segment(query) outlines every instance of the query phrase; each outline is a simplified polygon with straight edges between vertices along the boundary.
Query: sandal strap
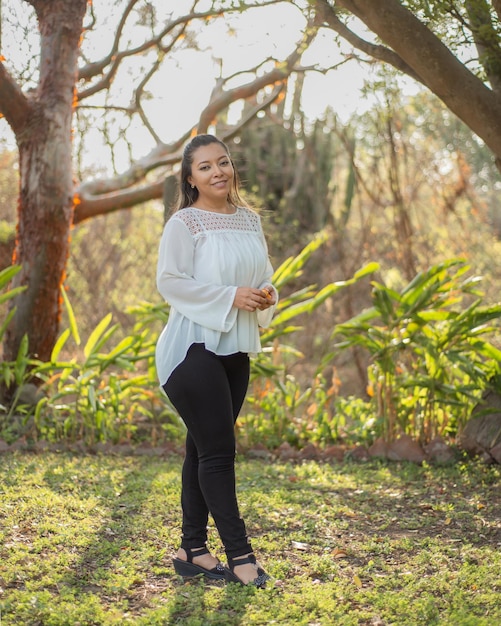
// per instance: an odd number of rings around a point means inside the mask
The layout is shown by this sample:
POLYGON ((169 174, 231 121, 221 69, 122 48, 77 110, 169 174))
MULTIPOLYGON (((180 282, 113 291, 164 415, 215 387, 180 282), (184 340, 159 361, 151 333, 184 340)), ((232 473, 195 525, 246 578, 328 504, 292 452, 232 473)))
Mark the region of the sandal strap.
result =
POLYGON ((237 557, 233 558, 228 557, 228 563, 232 571, 235 567, 249 563, 256 564, 256 559, 254 554, 249 554, 251 555, 241 557, 237 557))
POLYGON ((194 549, 188 548, 183 547, 186 553, 187 557, 187 561, 188 563, 192 563, 193 562, 193 558, 204 555, 209 553, 209 551, 207 547, 203 547, 194 549))
MULTIPOLYGON (((227 570, 227 581, 238 582, 244 584, 234 572, 235 567, 249 563, 256 565, 257 563, 256 558, 254 554, 250 554, 247 556, 232 558, 228 557, 229 570, 227 570)), ((264 588, 270 577, 259 565, 257 568, 257 578, 246 584, 252 585, 258 588, 264 588)))

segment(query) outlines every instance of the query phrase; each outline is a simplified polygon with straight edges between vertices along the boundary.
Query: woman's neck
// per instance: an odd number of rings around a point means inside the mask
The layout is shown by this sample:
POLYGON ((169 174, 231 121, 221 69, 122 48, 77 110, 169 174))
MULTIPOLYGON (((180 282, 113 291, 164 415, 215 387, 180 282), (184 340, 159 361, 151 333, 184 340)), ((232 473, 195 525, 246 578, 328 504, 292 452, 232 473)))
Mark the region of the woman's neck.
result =
POLYGON ((198 199, 192 206, 199 209, 208 211, 213 212, 225 214, 232 214, 236 212, 236 207, 226 202, 220 205, 208 204, 202 200, 198 199))

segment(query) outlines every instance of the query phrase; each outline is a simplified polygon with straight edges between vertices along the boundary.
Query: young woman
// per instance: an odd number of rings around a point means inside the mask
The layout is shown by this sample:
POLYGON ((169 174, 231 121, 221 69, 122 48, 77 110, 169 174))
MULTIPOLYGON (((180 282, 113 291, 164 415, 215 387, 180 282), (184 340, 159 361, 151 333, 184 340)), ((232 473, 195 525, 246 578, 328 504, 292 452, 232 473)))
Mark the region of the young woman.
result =
POLYGON ((183 154, 177 210, 166 223, 159 248, 157 284, 160 293, 171 306, 168 322, 157 342, 156 363, 160 384, 187 426, 186 453, 182 473, 182 534, 181 545, 173 562, 176 572, 185 577, 202 574, 208 577, 264 587, 269 577, 256 561, 237 502, 235 483, 235 440, 234 425, 244 400, 249 380, 249 354, 260 352, 259 326, 269 326, 277 301, 277 293, 271 282, 272 270, 259 216, 248 207, 240 195, 238 176, 226 145, 213 135, 197 135, 188 143, 183 154), (206 548, 208 513, 213 517, 227 556, 228 567, 224 567, 206 548))

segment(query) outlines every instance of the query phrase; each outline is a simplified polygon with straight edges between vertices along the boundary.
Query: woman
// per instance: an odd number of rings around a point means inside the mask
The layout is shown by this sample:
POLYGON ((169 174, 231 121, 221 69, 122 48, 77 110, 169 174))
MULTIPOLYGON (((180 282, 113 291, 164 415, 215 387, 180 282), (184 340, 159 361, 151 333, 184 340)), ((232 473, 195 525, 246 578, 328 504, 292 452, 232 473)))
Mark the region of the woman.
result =
POLYGON ((201 574, 211 578, 264 587, 269 577, 256 561, 237 502, 235 484, 235 441, 234 424, 243 403, 249 380, 249 354, 261 351, 258 325, 266 326, 271 322, 278 294, 270 282, 273 273, 259 217, 240 197, 238 176, 226 145, 213 135, 197 135, 189 142, 183 153, 178 209, 166 223, 160 244, 157 274, 157 285, 160 293, 171 306, 169 320, 158 341, 156 353, 156 364, 161 385, 187 427, 186 452, 182 473, 182 542, 173 563, 177 573, 185 577, 201 574), (211 513, 225 549, 229 567, 225 567, 206 549, 208 513, 211 513))

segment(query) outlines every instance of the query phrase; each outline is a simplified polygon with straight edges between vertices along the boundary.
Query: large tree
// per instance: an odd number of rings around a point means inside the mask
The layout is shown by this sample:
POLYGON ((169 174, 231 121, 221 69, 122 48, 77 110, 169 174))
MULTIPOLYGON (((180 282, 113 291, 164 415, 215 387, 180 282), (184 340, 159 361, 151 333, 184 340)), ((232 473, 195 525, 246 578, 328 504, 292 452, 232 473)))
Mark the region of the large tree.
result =
MULTIPOLYGON (((5 7, 10 5, 15 20, 28 11, 39 32, 39 46, 33 44, 32 32, 25 36, 33 55, 22 69, 14 69, 17 50, 0 58, 0 112, 15 134, 20 156, 20 191, 16 261, 23 266, 15 281, 27 289, 16 300, 17 311, 4 343, 4 359, 15 359, 23 336, 28 335, 31 354, 48 359, 59 331, 60 291, 64 281, 72 225, 93 216, 125 208, 163 195, 165 177, 175 170, 183 144, 192 132, 206 132, 216 119, 218 131, 226 140, 236 135, 247 122, 272 107, 284 96, 290 75, 330 69, 321 64, 308 68, 300 66, 302 55, 320 26, 331 29, 362 53, 360 59, 383 61, 429 88, 488 145, 500 164, 501 152, 501 61, 499 20, 500 0, 439 0, 256 0, 246 3, 241 0, 178 0, 171 2, 144 0, 22 0, 3 0, 3 31, 8 24, 5 7), (181 128, 174 141, 165 142, 149 113, 149 102, 156 97, 152 86, 168 60, 190 47, 197 48, 198 35, 227 14, 261 10, 274 4, 304 12, 304 38, 280 58, 242 59, 241 69, 226 70, 226 57, 221 60, 221 72, 208 102, 195 124, 181 128), (114 167, 111 175, 78 177, 76 165, 85 143, 72 128, 91 138, 97 127, 118 150, 110 150, 110 161, 130 147, 128 131, 140 125, 148 135, 148 148, 140 158, 133 154, 125 168, 114 167), (236 101, 245 102, 243 116, 229 123, 228 110, 236 101)), ((176 86, 164 72, 162 86, 176 98, 183 98, 198 76, 187 76, 176 86)), ((277 39, 284 33, 284 25, 270 22, 267 26, 277 39)))
POLYGON ((313 0, 322 15, 324 25, 333 30, 367 58, 373 58, 388 64, 421 83, 442 100, 446 106, 481 138, 494 154, 497 166, 501 171, 501 1, 496 0, 313 0), (377 37, 364 36, 360 29, 360 22, 377 37))
MULTIPOLYGON (((165 61, 181 50, 196 46, 197 35, 210 20, 216 20, 229 12, 240 13, 253 5, 233 1, 157 3, 144 0, 117 0, 111 3, 88 2, 84 0, 23 0, 20 8, 38 23, 39 39, 38 63, 31 56, 22 71, 13 72, 15 52, 11 51, 12 59, 0 57, 0 116, 4 117, 14 133, 19 152, 20 174, 17 238, 14 261, 23 267, 16 277, 16 286, 27 287, 15 300, 16 311, 4 342, 4 359, 15 360, 24 335, 28 336, 30 353, 43 360, 49 359, 58 334, 61 309, 61 290, 64 280, 72 225, 88 218, 131 206, 162 195, 165 178, 180 159, 182 146, 192 132, 206 132, 216 119, 226 120, 226 111, 237 100, 247 101, 246 115, 233 124, 218 124, 218 131, 224 140, 230 138, 248 121, 283 97, 290 74, 302 70, 299 65, 302 54, 314 35, 314 20, 304 31, 304 36, 285 58, 264 58, 255 63, 245 58, 239 72, 220 77, 195 127, 181 128, 175 142, 165 144, 147 113, 148 99, 153 96, 147 86, 164 67, 165 61), (140 159, 132 160, 124 172, 99 179, 75 181, 72 130, 79 112, 89 135, 97 124, 105 134, 114 126, 107 115, 115 113, 114 123, 120 130, 120 121, 138 119, 149 135, 151 151, 140 159), (117 83, 128 88, 128 102, 119 101, 112 90, 117 83), (99 31, 98 22, 103 15, 109 29, 99 31), (86 47, 86 40, 97 32, 93 47, 86 47)), ((186 76, 181 85, 167 85, 174 97, 183 98, 187 87, 197 76, 186 76)), ((255 2, 258 11, 276 1, 255 2)), ((14 20, 18 18, 18 8, 13 7, 14 20)))

